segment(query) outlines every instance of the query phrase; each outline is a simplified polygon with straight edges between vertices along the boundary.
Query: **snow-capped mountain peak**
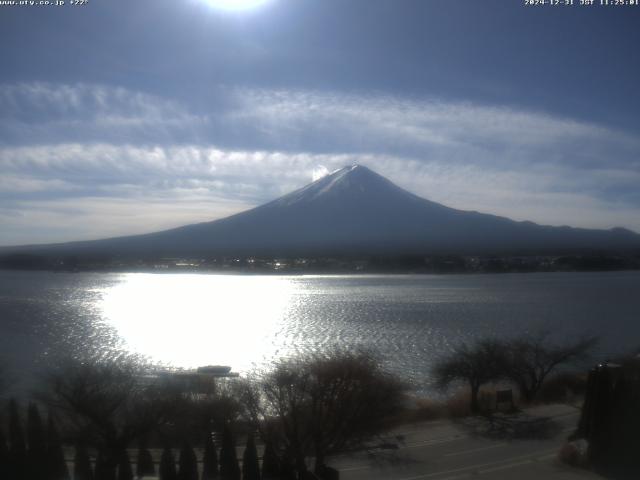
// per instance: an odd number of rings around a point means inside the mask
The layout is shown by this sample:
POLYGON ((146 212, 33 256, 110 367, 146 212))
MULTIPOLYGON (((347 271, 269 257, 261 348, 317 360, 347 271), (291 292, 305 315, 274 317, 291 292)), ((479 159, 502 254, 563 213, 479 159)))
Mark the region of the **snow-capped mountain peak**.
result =
POLYGON ((358 197, 368 195, 375 196, 396 195, 415 197, 412 194, 398 187, 384 177, 374 172, 363 165, 353 164, 334 171, 302 188, 275 200, 272 204, 281 206, 320 201, 324 199, 338 199, 346 196, 345 200, 353 201, 358 197))
POLYGON ((504 217, 454 209, 416 196, 362 165, 350 165, 331 173, 291 193, 256 208, 222 219, 144 235, 40 247, 44 251, 138 256, 251 255, 398 254, 412 254, 540 252, 594 249, 640 249, 640 235, 623 229, 601 230, 543 226, 530 222, 517 222, 504 217))

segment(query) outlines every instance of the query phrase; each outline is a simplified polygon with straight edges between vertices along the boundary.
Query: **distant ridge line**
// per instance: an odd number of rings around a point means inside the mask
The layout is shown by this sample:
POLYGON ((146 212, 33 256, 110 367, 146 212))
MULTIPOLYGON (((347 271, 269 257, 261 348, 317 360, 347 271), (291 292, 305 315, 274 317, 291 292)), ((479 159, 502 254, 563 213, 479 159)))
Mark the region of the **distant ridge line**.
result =
POLYGON ((499 216, 451 208, 420 197, 399 187, 386 178, 364 166, 353 164, 337 170, 297 190, 252 209, 218 220, 183 226, 159 232, 97 240, 0 248, 0 255, 23 253, 46 255, 101 255, 132 258, 137 257, 175 257, 190 258, 221 255, 288 256, 356 255, 528 254, 541 254, 598 251, 640 252, 640 235, 622 227, 605 230, 540 225, 527 221, 516 221, 499 216))

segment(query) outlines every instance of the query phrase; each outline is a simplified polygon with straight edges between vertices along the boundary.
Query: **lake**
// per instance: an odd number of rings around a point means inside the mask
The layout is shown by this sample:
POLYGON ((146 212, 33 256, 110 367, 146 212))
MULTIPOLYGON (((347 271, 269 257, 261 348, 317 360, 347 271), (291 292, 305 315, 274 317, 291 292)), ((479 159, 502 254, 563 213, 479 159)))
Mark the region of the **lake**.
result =
POLYGON ((154 360, 182 368, 214 364, 229 365, 242 374, 267 367, 276 359, 338 345, 350 348, 364 347, 378 351, 387 368, 409 379, 421 393, 432 391, 430 369, 434 362, 460 344, 491 335, 506 336, 549 330, 559 340, 590 334, 602 335, 598 358, 640 347, 640 272, 435 275, 362 275, 302 276, 147 273, 65 273, 0 271, 0 359, 12 373, 17 386, 31 384, 33 372, 43 371, 54 358, 90 348, 125 348, 148 356, 154 360))

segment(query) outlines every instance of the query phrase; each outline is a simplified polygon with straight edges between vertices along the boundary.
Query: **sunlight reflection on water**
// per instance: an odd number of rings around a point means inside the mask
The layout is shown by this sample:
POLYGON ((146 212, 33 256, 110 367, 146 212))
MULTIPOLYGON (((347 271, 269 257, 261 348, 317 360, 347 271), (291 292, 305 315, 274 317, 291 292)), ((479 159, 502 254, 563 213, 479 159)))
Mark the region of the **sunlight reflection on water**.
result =
POLYGON ((125 274, 121 283, 104 290, 99 306, 103 318, 115 329, 129 349, 178 367, 192 367, 215 364, 228 364, 238 371, 248 370, 277 355, 288 355, 276 338, 282 329, 294 287, 287 277, 262 277, 223 275, 125 274))
POLYGON ((268 367, 280 358, 322 350, 335 346, 368 349, 379 355, 386 368, 411 382, 424 393, 433 391, 432 366, 462 342, 473 342, 482 337, 519 335, 549 329, 561 342, 590 333, 602 335, 601 352, 606 356, 638 347, 640 328, 636 315, 640 309, 640 272, 512 274, 488 275, 341 275, 297 276, 165 273, 153 274, 16 272, 0 270, 0 365, 3 360, 23 378, 29 371, 41 372, 57 358, 123 347, 149 357, 153 361, 186 369, 211 364, 228 365, 241 374, 268 367))

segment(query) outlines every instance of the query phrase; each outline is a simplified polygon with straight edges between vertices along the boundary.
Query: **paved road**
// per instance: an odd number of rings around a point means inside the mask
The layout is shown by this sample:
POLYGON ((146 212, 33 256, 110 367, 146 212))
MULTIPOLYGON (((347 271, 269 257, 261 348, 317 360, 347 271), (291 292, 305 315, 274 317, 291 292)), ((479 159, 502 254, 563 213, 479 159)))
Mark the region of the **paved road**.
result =
POLYGON ((535 408, 518 415, 499 415, 491 421, 482 418, 468 419, 458 422, 445 421, 427 422, 400 429, 366 452, 334 458, 330 464, 341 471, 341 480, 455 480, 464 478, 523 480, 598 479, 603 477, 564 465, 557 461, 557 452, 567 437, 575 428, 580 412, 571 406, 555 405, 535 408))

